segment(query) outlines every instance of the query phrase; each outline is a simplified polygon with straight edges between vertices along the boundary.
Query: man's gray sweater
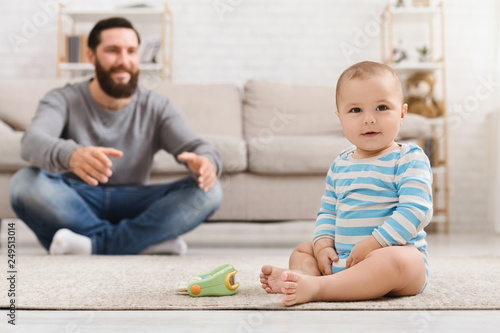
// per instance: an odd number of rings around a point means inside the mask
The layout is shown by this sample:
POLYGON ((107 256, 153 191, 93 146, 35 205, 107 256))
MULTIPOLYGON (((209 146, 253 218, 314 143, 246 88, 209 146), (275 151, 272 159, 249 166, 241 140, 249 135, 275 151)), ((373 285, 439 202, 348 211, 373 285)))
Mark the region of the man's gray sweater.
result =
POLYGON ((33 165, 56 173, 68 173, 71 178, 78 177, 69 171, 69 160, 72 153, 78 148, 84 146, 95 146, 110 147, 123 151, 123 157, 113 159, 112 174, 107 185, 134 185, 146 183, 149 178, 153 157, 158 150, 163 149, 176 156, 183 152, 192 152, 206 157, 213 163, 217 173, 221 173, 221 159, 217 151, 193 132, 182 115, 167 98, 144 88, 138 87, 130 103, 120 111, 110 111, 103 108, 91 97, 88 80, 77 84, 69 84, 62 88, 51 90, 41 101, 32 123, 23 136, 21 154, 24 159, 33 165))

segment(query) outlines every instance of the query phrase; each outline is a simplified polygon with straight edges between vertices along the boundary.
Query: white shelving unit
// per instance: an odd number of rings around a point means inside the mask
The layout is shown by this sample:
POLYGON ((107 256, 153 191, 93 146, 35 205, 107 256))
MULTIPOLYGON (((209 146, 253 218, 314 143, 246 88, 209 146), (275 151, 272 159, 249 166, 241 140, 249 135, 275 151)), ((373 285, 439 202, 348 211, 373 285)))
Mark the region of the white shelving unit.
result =
POLYGON ((150 73, 154 75, 159 75, 162 80, 167 80, 172 83, 173 72, 172 68, 173 48, 173 16, 166 3, 161 7, 153 7, 123 8, 96 10, 82 9, 82 10, 66 8, 60 3, 58 16, 57 37, 57 48, 56 77, 60 77, 64 73, 69 73, 70 77, 82 77, 94 73, 94 66, 87 62, 68 62, 66 36, 72 34, 77 34, 78 26, 83 25, 90 27, 85 33, 88 35, 92 26, 99 20, 110 17, 124 17, 132 22, 141 35, 141 44, 147 41, 147 36, 141 33, 141 28, 145 26, 156 26, 160 32, 160 49, 158 63, 139 63, 139 69, 143 72, 150 73), (70 21, 70 27, 68 28, 66 23, 70 21))
POLYGON ((438 3, 440 4, 423 7, 410 7, 396 8, 392 3, 388 4, 382 14, 382 32, 381 37, 382 61, 394 68, 399 75, 403 78, 417 72, 433 73, 438 79, 434 88, 441 94, 440 98, 443 102, 443 115, 438 118, 428 119, 431 126, 432 154, 431 158, 434 181, 433 185, 434 215, 432 222, 437 226, 444 226, 444 233, 449 233, 449 195, 448 164, 446 98, 446 72, 444 22, 444 11, 443 2, 438 3), (428 58, 424 61, 414 59, 398 62, 394 59, 395 40, 403 40, 414 42, 418 39, 428 46, 428 58), (416 31, 418 36, 408 34, 409 31, 416 31), (407 26, 413 25, 413 30, 407 26))
POLYGON ((397 71, 401 73, 411 73, 417 71, 433 71, 442 70, 443 65, 439 62, 404 62, 406 63, 398 64, 393 64, 393 68, 397 71))

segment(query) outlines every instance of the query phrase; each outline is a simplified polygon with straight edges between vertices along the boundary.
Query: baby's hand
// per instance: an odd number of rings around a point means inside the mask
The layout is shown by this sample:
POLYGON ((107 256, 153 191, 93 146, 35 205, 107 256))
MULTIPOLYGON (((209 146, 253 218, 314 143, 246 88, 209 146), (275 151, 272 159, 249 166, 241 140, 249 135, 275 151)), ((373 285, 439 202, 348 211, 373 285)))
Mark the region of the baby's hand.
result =
POLYGON ((333 240, 326 238, 322 238, 317 241, 314 245, 314 255, 317 262, 318 268, 323 275, 332 275, 332 262, 336 262, 339 260, 336 252, 334 248, 333 240))
POLYGON ((331 248, 324 248, 323 250, 319 251, 317 256, 316 258, 319 270, 324 275, 331 275, 332 273, 332 262, 336 262, 339 260, 336 251, 335 251, 332 246, 331 248))
POLYGON ((351 267, 364 260, 369 253, 373 251, 382 247, 375 238, 374 236, 371 236, 366 239, 357 243, 352 249, 351 252, 346 261, 346 269, 351 267))

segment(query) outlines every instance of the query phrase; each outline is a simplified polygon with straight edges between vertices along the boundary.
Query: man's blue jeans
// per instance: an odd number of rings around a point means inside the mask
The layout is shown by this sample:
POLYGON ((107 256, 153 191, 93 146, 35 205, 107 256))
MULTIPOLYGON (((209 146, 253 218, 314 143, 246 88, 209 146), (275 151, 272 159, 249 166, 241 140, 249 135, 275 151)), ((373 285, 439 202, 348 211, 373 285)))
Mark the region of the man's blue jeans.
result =
POLYGON ((34 167, 20 169, 13 177, 10 184, 11 205, 16 213, 34 232, 44 247, 48 249, 57 230, 66 228, 92 239, 92 254, 137 254, 152 245, 166 240, 173 239, 197 227, 218 209, 222 200, 222 190, 218 181, 210 191, 206 192, 198 188, 197 182, 190 177, 169 184, 129 186, 94 186, 34 167))

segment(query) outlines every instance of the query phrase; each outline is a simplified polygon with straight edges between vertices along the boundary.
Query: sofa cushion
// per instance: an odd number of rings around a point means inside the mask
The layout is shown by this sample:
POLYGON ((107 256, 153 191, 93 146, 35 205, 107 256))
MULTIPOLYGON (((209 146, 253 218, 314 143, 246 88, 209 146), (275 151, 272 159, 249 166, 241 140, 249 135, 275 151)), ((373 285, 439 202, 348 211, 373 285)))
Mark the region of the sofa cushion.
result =
POLYGON ((68 80, 50 79, 43 80, 0 80, 0 120, 2 120, 17 130, 24 130, 29 126, 37 108, 41 98, 53 88, 64 86, 68 80))
POLYGON ((0 167, 0 171, 14 172, 23 167, 28 166, 27 162, 23 161, 20 156, 20 145, 23 132, 14 131, 11 127, 7 125, 2 121, 0 119, 0 139, 1 137, 0 151, 1 160, 0 167))
POLYGON ((245 84, 243 114, 245 139, 249 139, 257 137, 310 135, 343 135, 339 119, 335 114, 336 109, 335 102, 335 87, 302 86, 273 83, 262 81, 250 80, 245 84))
POLYGON ((325 176, 332 163, 339 153, 352 145, 345 137, 341 136, 276 136, 268 140, 264 141, 258 138, 250 139, 248 143, 249 157, 249 170, 254 173, 263 174, 277 174, 284 175, 288 174, 309 175, 316 174, 325 176))
POLYGON ((183 85, 163 83, 153 87, 153 90, 169 98, 173 103, 183 114, 193 129, 199 134, 217 134, 226 135, 238 138, 242 138, 241 96, 239 88, 235 85, 223 84, 197 85, 183 85))
MULTIPOLYGON (((221 155, 223 172, 226 173, 234 173, 247 171, 247 147, 244 140, 229 136, 215 135, 208 135, 202 135, 205 140, 213 145, 221 155)), ((152 173, 157 174, 188 174, 186 167, 182 164, 179 164, 172 155, 163 150, 161 150, 155 155, 152 168, 152 173)))

